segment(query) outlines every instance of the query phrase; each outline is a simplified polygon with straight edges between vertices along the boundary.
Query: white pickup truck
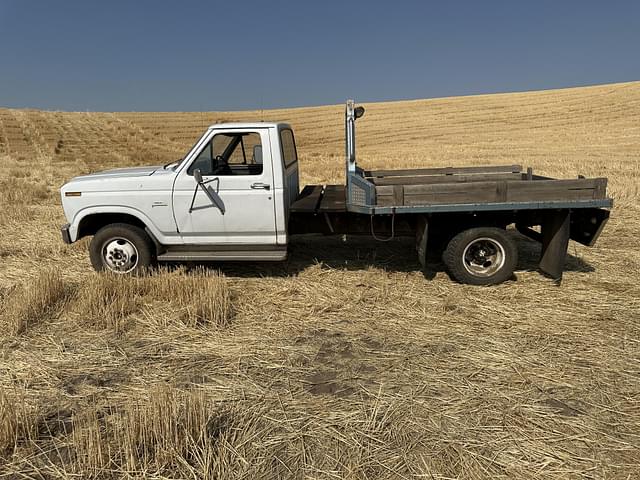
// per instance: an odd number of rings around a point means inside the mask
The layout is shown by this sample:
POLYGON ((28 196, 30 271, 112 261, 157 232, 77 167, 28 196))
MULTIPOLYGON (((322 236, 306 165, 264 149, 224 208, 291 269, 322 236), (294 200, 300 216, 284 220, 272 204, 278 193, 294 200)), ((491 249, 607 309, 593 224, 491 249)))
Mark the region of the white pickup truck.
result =
POLYGON ((357 166, 355 152, 355 122, 365 111, 348 101, 345 118, 346 144, 346 180, 344 185, 311 185, 299 189, 297 150, 292 129, 285 123, 232 123, 211 125, 184 158, 168 165, 117 169, 74 178, 61 188, 62 203, 68 223, 62 229, 63 240, 68 244, 91 235, 90 255, 93 268, 123 273, 144 269, 158 261, 284 260, 290 235, 306 233, 343 234, 368 234, 376 238, 415 235, 419 262, 425 267, 427 247, 443 246, 442 258, 451 275, 458 281, 477 285, 497 284, 511 277, 517 263, 517 245, 504 229, 514 223, 520 232, 543 243, 539 269, 559 281, 562 275, 569 239, 592 246, 607 220, 612 202, 606 195, 606 178, 556 180, 526 172, 518 165, 480 167, 366 171, 357 166), (540 225, 540 233, 530 227, 540 225))

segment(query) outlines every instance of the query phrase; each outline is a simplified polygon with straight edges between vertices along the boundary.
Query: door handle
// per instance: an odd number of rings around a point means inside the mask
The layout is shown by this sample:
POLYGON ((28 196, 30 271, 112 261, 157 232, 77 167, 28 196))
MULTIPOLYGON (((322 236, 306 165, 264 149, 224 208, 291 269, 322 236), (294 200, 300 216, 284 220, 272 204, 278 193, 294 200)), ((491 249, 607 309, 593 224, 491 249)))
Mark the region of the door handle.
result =
POLYGON ((251 184, 251 188, 254 189, 261 189, 270 190, 270 186, 271 185, 259 182, 258 182, 251 184))

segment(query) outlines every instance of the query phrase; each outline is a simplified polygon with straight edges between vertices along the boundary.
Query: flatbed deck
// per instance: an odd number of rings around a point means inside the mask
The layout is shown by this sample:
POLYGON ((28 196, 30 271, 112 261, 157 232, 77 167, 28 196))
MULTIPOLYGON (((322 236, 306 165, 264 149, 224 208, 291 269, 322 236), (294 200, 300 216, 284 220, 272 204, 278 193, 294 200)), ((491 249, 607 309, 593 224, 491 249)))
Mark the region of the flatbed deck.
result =
POLYGON ((568 180, 560 180, 533 174, 532 168, 523 173, 521 165, 477 167, 362 171, 361 179, 371 187, 371 203, 363 205, 347 205, 347 191, 345 185, 309 185, 304 188, 289 210, 294 213, 322 213, 351 211, 374 214, 485 210, 523 210, 545 208, 577 208, 610 207, 612 203, 606 195, 607 178, 580 178, 568 180))

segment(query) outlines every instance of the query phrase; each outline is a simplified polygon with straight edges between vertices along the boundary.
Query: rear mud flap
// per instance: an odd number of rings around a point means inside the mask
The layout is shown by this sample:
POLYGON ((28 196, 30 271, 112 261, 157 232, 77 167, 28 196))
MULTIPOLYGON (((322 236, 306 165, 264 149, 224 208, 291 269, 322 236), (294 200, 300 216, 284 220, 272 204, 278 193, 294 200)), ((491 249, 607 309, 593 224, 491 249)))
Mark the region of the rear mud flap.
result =
POLYGON ((570 214, 569 210, 560 210, 555 212, 548 212, 545 217, 541 225, 541 234, 540 236, 542 247, 539 269, 545 274, 555 280, 558 285, 561 282, 567 254, 568 244, 570 236, 570 214))
POLYGON ((516 225, 519 232, 528 237, 543 244, 539 266, 540 271, 554 279, 559 284, 562 278, 569 239, 573 240, 586 246, 593 246, 608 220, 610 214, 608 210, 594 208, 590 209, 547 211, 541 223, 541 229, 540 233, 526 226, 516 225))
POLYGON ((416 230, 416 249, 418 256, 419 261, 423 269, 425 269, 427 264, 426 258, 427 254, 428 226, 428 222, 426 217, 420 216, 417 221, 416 230))
POLYGON ((426 216, 420 216, 417 221, 415 233, 416 239, 416 249, 419 261, 422 268, 422 271, 426 279, 431 280, 435 277, 436 272, 430 268, 427 262, 428 246, 429 223, 426 216))

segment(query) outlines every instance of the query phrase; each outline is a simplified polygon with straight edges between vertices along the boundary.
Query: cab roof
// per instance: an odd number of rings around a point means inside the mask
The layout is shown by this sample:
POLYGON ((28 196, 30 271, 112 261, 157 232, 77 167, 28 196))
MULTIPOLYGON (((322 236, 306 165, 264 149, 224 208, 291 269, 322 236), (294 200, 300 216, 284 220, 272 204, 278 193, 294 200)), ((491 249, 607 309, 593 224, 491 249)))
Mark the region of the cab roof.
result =
POLYGON ((285 128, 291 128, 287 123, 279 122, 231 122, 229 123, 221 123, 213 124, 208 127, 209 130, 218 129, 255 129, 274 128, 278 129, 285 128))

